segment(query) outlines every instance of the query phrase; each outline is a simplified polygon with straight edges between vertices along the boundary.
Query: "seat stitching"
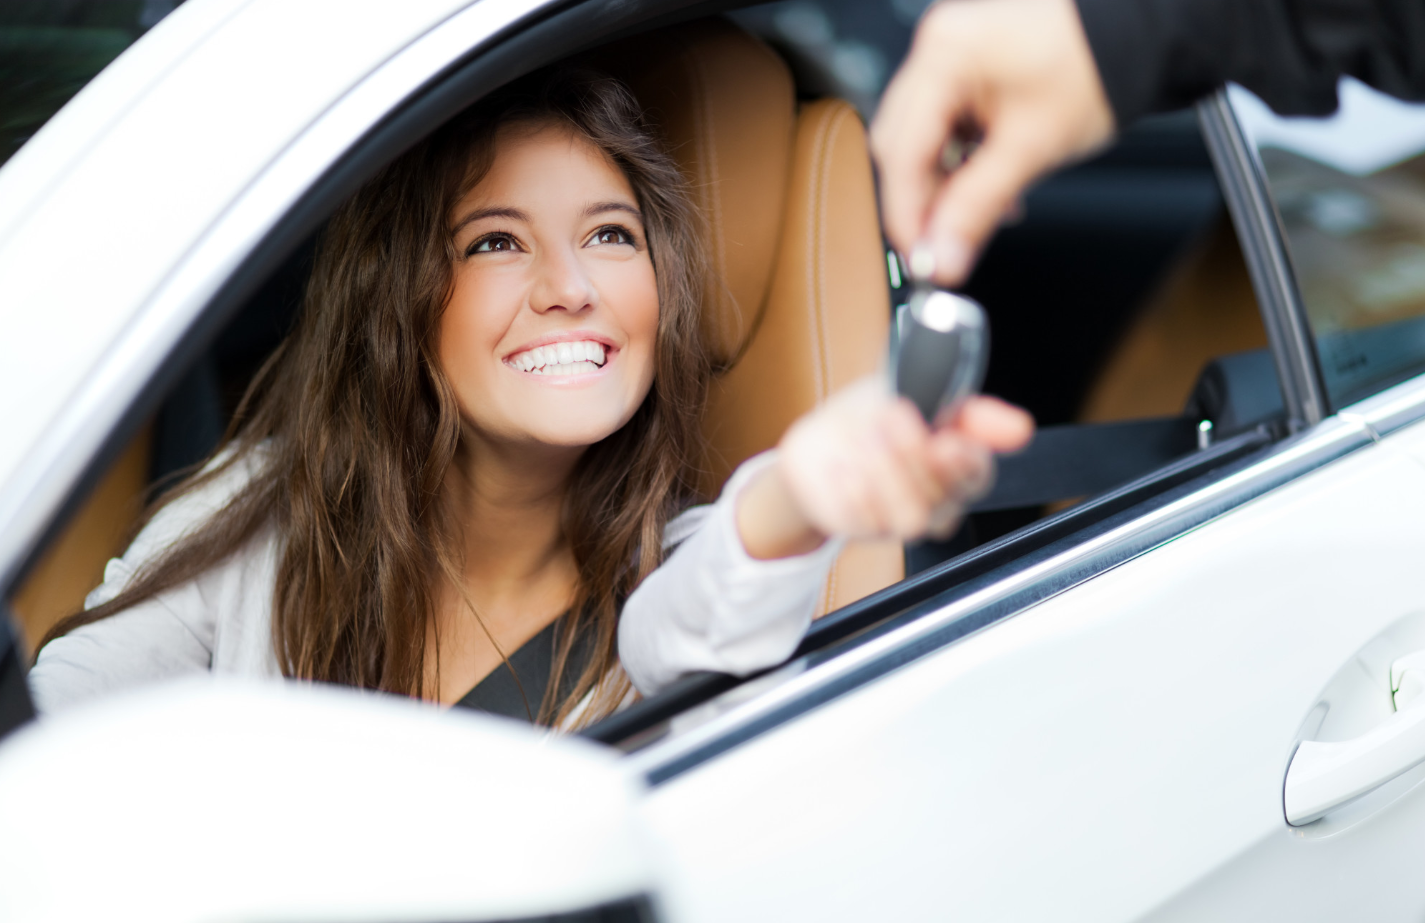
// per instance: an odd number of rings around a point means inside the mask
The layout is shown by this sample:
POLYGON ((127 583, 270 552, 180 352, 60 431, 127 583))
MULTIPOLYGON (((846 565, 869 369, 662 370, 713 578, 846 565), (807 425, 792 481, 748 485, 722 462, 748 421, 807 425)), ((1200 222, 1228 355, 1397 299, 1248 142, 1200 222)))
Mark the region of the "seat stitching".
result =
POLYGON ((808 309, 810 330, 810 345, 813 359, 812 366, 814 389, 818 402, 825 399, 827 392, 823 371, 823 361, 821 355, 823 340, 819 328, 821 318, 820 303, 821 299, 819 263, 821 223, 818 196, 821 190, 817 180, 823 158, 825 137, 830 121, 824 118, 817 127, 812 146, 811 168, 808 172, 809 193, 808 198, 808 250, 806 261, 806 280, 809 299, 808 309))
POLYGON ((821 297, 818 301, 818 309, 821 316, 820 330, 822 338, 822 351, 823 373, 827 391, 822 397, 829 397, 829 391, 836 385, 829 308, 826 302, 827 285, 825 278, 827 251, 826 241, 828 236, 827 217, 830 208, 832 167, 832 155, 839 132, 847 114, 845 108, 837 107, 832 114, 829 133, 826 140, 825 157, 821 178, 822 188, 819 198, 821 203, 818 216, 819 242, 817 265, 821 297))
POLYGON ((690 61, 700 103, 697 122, 699 133, 702 137, 700 165, 708 195, 713 255, 721 290, 730 306, 729 314, 720 317, 718 326, 725 340, 734 340, 731 334, 741 328, 740 306, 727 283, 727 257, 723 231, 722 202, 718 161, 714 136, 710 83, 705 62, 700 55, 691 55, 690 61))
MULTIPOLYGON (((816 388, 819 401, 828 398, 833 379, 832 355, 826 296, 827 289, 825 271, 828 232, 826 218, 829 209, 831 174, 831 154, 846 113, 839 107, 833 107, 819 128, 810 180, 813 184, 812 207, 812 258, 808 262, 809 285, 812 295, 813 343, 818 357, 813 366, 816 376, 816 388)), ((824 585, 820 613, 824 615, 835 606, 838 580, 844 549, 834 561, 824 585)))

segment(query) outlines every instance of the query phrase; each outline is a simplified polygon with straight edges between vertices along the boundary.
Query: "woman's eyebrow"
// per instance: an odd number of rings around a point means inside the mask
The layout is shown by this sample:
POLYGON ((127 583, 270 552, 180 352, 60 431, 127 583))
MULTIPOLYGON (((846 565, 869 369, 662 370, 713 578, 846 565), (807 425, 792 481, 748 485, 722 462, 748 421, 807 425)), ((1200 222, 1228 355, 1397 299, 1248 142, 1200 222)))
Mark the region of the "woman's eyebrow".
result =
POLYGON ((643 216, 637 208, 622 202, 614 201, 592 203, 584 211, 584 217, 586 218, 610 211, 621 211, 631 215, 642 222, 643 216))
POLYGON ((528 223, 530 219, 528 214, 516 208, 504 206, 493 206, 474 210, 468 213, 456 223, 451 233, 456 234, 465 226, 473 222, 487 218, 498 217, 528 223))

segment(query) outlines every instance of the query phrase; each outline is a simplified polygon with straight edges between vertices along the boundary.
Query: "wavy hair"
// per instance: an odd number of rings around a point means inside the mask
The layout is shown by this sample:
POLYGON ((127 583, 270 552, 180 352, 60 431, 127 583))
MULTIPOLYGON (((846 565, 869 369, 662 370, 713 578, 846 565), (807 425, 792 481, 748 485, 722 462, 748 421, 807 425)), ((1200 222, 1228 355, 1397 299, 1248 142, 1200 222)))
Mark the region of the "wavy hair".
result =
POLYGON ((526 77, 477 103, 382 170, 334 213, 322 235, 297 326, 255 376, 214 459, 153 503, 143 521, 177 498, 210 483, 243 457, 261 457, 257 471, 224 508, 149 564, 111 601, 61 620, 43 641, 129 608, 212 568, 274 529, 281 543, 272 608, 273 646, 284 675, 414 696, 426 693, 427 632, 441 585, 459 572, 462 532, 448 495, 447 476, 463 442, 460 409, 437 359, 437 334, 452 288, 456 254, 449 225, 453 207, 491 168, 497 130, 511 123, 565 123, 607 154, 626 174, 643 212, 660 301, 652 389, 628 424, 584 452, 565 493, 563 529, 577 565, 575 599, 560 628, 552 677, 537 720, 562 724, 592 691, 592 704, 576 718, 581 725, 611 712, 631 688, 617 661, 616 630, 621 601, 660 563, 663 525, 694 496, 702 417, 712 365, 698 323, 706 279, 701 227, 683 178, 624 84, 599 73, 558 68, 526 77), (576 644, 593 651, 578 677, 564 677, 576 644))

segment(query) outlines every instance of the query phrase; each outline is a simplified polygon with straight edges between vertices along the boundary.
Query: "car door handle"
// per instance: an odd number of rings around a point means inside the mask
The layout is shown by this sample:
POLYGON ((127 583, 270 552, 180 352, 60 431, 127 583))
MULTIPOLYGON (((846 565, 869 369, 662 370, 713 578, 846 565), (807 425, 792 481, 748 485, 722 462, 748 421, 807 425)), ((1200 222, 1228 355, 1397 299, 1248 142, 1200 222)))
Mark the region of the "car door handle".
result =
POLYGON ((1302 741, 1290 763, 1285 779, 1284 804, 1288 823, 1294 826, 1304 825, 1400 776, 1425 761, 1425 697, 1417 694, 1425 685, 1425 651, 1396 660, 1391 669, 1391 688, 1398 711, 1375 728, 1353 739, 1337 742, 1302 741))

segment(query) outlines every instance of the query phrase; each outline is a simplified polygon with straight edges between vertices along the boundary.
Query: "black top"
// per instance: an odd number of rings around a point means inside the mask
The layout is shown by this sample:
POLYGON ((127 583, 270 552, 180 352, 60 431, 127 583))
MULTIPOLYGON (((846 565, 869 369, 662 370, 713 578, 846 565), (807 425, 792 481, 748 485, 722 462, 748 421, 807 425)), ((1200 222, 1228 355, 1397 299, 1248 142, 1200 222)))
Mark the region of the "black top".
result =
MULTIPOLYGON (((533 722, 538 716, 549 689, 559 631, 565 619, 561 618, 553 622, 508 656, 508 665, 502 663, 471 689, 456 705, 520 720, 533 722)), ((552 700, 557 703, 571 691, 574 683, 586 667, 593 652, 594 632, 587 629, 577 638, 566 662, 566 668, 552 700)))
POLYGON ((1075 0, 1118 125, 1125 126, 1142 115, 1184 107, 1229 81, 1244 85, 1282 115, 1325 115, 1337 109, 1337 78, 1348 75, 1398 98, 1425 100, 1425 0, 1075 0))

